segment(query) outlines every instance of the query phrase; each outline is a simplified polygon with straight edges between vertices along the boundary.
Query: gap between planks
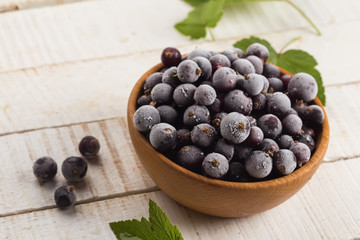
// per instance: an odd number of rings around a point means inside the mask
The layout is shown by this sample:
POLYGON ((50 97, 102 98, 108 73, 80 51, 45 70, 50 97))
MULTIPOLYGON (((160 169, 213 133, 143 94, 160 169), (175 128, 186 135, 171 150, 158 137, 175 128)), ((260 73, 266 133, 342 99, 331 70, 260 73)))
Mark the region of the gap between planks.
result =
MULTIPOLYGON (((76 201, 75 205, 79 205, 91 203, 108 200, 116 198, 129 196, 132 195, 136 195, 154 192, 158 191, 162 191, 156 186, 154 187, 138 190, 129 191, 124 193, 111 194, 106 196, 98 197, 94 197, 83 200, 76 201)), ((4 214, 0 214, 0 218, 5 217, 13 216, 23 214, 42 211, 57 208, 56 205, 49 205, 49 206, 34 208, 27 209, 13 212, 11 212, 4 214)))

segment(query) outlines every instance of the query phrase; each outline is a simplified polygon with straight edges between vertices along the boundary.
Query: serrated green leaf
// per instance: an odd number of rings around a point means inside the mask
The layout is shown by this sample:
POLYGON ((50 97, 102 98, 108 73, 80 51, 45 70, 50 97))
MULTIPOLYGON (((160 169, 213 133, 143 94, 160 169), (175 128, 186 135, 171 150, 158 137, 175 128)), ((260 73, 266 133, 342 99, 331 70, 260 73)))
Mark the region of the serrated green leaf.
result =
POLYGON ((183 240, 183 238, 177 227, 177 226, 171 224, 170 220, 166 215, 157 205, 153 200, 149 200, 149 221, 143 217, 141 221, 135 220, 137 219, 116 222, 112 222, 109 224, 117 239, 120 240, 183 240))
POLYGON ((318 64, 314 57, 312 56, 308 53, 302 50, 296 50, 292 49, 285 52, 280 55, 278 59, 278 63, 279 67, 281 65, 285 67, 286 65, 288 71, 293 71, 292 68, 295 71, 298 71, 298 69, 302 69, 311 68, 315 67, 318 64))
POLYGON ((209 0, 207 1, 203 1, 203 3, 196 6, 194 10, 189 13, 186 19, 176 24, 175 27, 178 31, 185 35, 189 36, 196 39, 201 38, 206 36, 206 27, 214 28, 222 16, 222 11, 225 0, 209 0))
POLYGON ((246 51, 249 45, 250 45, 253 43, 260 43, 267 47, 269 51, 269 55, 268 62, 275 64, 276 64, 278 55, 274 48, 273 48, 269 42, 263 39, 258 38, 253 36, 249 37, 251 38, 246 38, 241 40, 237 42, 233 45, 234 47, 239 48, 244 51, 245 54, 246 52, 246 51))
POLYGON ((313 76, 317 82, 318 88, 318 93, 317 95, 324 106, 326 103, 326 99, 321 75, 319 71, 314 68, 317 66, 317 62, 313 56, 306 52, 301 50, 289 50, 278 56, 277 65, 293 74, 300 72, 304 72, 309 74, 313 76))
POLYGON ((169 219, 166 215, 157 205, 154 201, 150 200, 149 201, 149 220, 156 234, 160 239, 167 240, 183 240, 183 238, 178 229, 176 225, 172 225, 172 224, 169 219))
POLYGON ((160 240, 162 239, 156 237, 153 232, 150 222, 144 218, 142 218, 141 221, 135 220, 137 219, 122 221, 116 222, 112 222, 111 221, 110 226, 116 237, 120 240, 130 240, 135 238, 133 237, 136 237, 142 240, 160 240))

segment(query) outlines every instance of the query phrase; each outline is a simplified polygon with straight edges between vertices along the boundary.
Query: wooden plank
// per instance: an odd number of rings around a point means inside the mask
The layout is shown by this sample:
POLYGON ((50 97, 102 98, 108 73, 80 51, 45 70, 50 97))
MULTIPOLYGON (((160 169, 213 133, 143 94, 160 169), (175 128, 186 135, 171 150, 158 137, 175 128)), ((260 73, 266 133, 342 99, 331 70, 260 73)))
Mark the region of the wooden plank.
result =
MULTIPOLYGON (((60 5, 49 8, 38 8, 22 11, 5 13, 0 15, 0 37, 3 41, 0 46, 1 58, 0 71, 7 71, 65 62, 132 54, 138 52, 164 48, 169 45, 175 46, 192 45, 211 40, 209 37, 199 41, 193 41, 177 32, 172 25, 186 17, 191 7, 181 0, 173 1, 157 0, 151 1, 141 0, 124 3, 116 0, 103 0, 101 1, 89 1, 60 5), (154 12, 161 12, 161 19, 154 18, 154 12), (167 9, 176 9, 176 15, 167 9), (142 16, 136 19, 132 16, 142 16)), ((326 39, 322 37, 317 37, 306 22, 288 4, 280 2, 272 2, 270 3, 252 3, 243 7, 239 7, 239 13, 235 8, 229 9, 229 13, 224 15, 217 28, 213 30, 213 34, 217 40, 233 38, 237 39, 250 35, 276 32, 282 45, 295 35, 285 38, 278 31, 297 29, 296 35, 309 35, 323 43, 326 39), (274 12, 281 12, 278 17, 274 17, 274 12)), ((359 1, 349 0, 344 4, 336 0, 328 1, 324 0, 314 1, 296 1, 313 19, 322 29, 325 35, 327 25, 331 23, 342 23, 357 19, 360 6, 359 1)), ((11 4, 20 5, 9 0, 4 2, 4 6, 11 4)), ((358 39, 350 37, 352 31, 347 31, 345 35, 349 39, 358 39)), ((342 42, 338 34, 333 36, 342 42)), ((26 0, 30 5, 33 0, 26 0)), ((311 46, 319 46, 312 42, 311 46)), ((330 48, 332 52, 340 53, 330 48)), ((358 27, 350 29, 356 31, 358 27)))
POLYGON ((0 180, 3 186, 0 192, 0 216, 22 212, 34 209, 51 207, 55 205, 53 195, 56 188, 67 183, 61 172, 61 165, 65 158, 72 156, 79 156, 78 145, 83 136, 90 135, 97 137, 101 145, 99 160, 88 161, 89 166, 87 174, 84 180, 75 184, 79 201, 92 201, 104 197, 130 194, 137 191, 149 191, 156 186, 145 172, 134 152, 128 131, 125 117, 101 122, 75 125, 68 127, 47 129, 43 130, 5 136, 0 138, 0 157, 1 161, 0 180), (33 174, 32 167, 35 160, 42 156, 50 156, 58 163, 58 172, 54 180, 41 186, 33 174))
POLYGON ((269 239, 354 239, 360 237, 360 207, 358 203, 360 199, 360 192, 355 190, 360 188, 358 177, 360 169, 360 162, 358 158, 345 161, 339 161, 334 163, 322 164, 318 171, 310 181, 300 192, 283 204, 269 211, 249 217, 228 219, 212 217, 198 213, 183 207, 169 198, 161 191, 115 198, 101 201, 77 205, 73 209, 65 211, 53 209, 0 218, 0 231, 6 239, 19 239, 25 235, 29 239, 47 239, 51 238, 62 239, 115 239, 108 225, 109 222, 136 218, 148 217, 148 199, 154 200, 166 213, 174 224, 176 224, 185 239, 261 239, 265 237, 269 239), (19 226, 23 226, 22 231, 18 231, 19 226))

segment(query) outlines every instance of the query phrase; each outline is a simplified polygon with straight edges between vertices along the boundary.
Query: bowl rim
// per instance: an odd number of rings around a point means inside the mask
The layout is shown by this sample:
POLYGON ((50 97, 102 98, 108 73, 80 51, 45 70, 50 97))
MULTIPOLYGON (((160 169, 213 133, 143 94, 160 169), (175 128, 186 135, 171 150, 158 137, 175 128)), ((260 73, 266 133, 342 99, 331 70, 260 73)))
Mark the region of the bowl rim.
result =
MULTIPOLYGON (((180 166, 152 147, 151 147, 158 158, 164 163, 180 174, 190 178, 195 181, 214 186, 237 190, 273 188, 283 185, 287 185, 291 182, 295 182, 297 179, 302 178, 307 175, 307 172, 316 171, 316 170, 322 161, 327 149, 329 141, 329 134, 330 132, 328 118, 326 113, 324 107, 317 96, 314 101, 316 105, 321 107, 325 116, 322 125, 322 130, 318 137, 316 144, 317 147, 310 159, 305 165, 288 175, 268 180, 253 182, 234 182, 217 179, 212 179, 189 170, 180 166)), ((135 128, 136 130, 136 137, 140 138, 142 143, 146 144, 150 144, 143 134, 137 130, 133 122, 133 116, 136 110, 137 99, 139 96, 144 83, 147 77, 153 73, 160 70, 165 66, 161 63, 158 63, 145 72, 135 84, 130 94, 128 102, 127 110, 128 128, 135 128)), ((291 73, 275 65, 279 69, 282 74, 287 74, 293 76, 291 73)))

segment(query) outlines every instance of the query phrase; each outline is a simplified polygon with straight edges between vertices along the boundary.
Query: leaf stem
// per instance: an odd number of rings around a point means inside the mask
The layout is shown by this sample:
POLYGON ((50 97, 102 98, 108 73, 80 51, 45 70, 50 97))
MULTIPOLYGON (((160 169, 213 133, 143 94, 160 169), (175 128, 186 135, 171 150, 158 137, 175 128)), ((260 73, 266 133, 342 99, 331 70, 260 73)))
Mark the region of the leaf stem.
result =
POLYGON ((301 36, 297 36, 299 37, 294 38, 286 43, 281 49, 279 52, 279 54, 282 54, 285 49, 290 45, 295 42, 299 40, 301 40, 301 36))
POLYGON ((212 41, 215 41, 216 39, 211 29, 209 28, 207 28, 207 30, 209 33, 212 41))
POLYGON ((299 12, 311 25, 315 30, 318 35, 321 36, 321 32, 320 31, 308 16, 296 5, 290 0, 284 0, 287 2, 299 12))

